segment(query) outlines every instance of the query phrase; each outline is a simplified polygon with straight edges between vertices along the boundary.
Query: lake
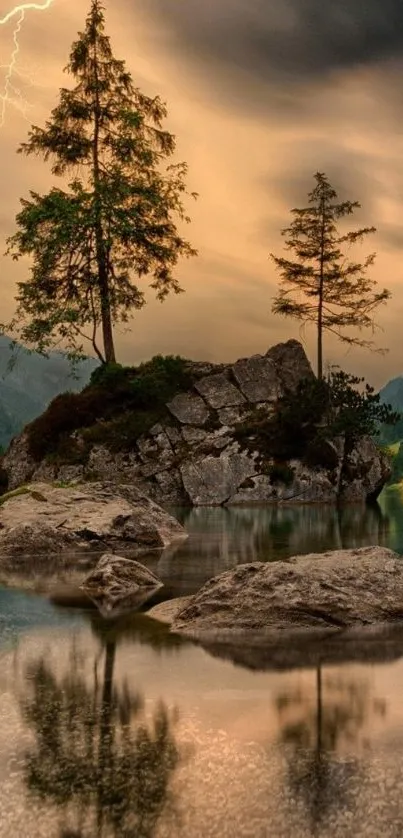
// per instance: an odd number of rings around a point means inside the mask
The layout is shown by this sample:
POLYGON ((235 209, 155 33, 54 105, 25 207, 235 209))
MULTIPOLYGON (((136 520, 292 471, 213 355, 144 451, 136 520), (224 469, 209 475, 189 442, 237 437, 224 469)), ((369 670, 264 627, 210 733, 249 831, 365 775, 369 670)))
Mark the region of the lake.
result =
MULTIPOLYGON (((403 641, 378 645, 375 660, 352 659, 343 663, 305 665, 303 655, 294 668, 285 668, 266 656, 263 670, 244 649, 241 665, 178 637, 142 613, 106 623, 94 609, 59 608, 42 595, 2 588, 0 594, 0 835, 6 838, 209 838, 362 838, 400 838, 403 831, 403 641)), ((398 490, 387 490, 376 508, 297 507, 175 510, 190 533, 189 541, 146 559, 174 594, 190 593, 211 576, 242 562, 272 559, 305 552, 378 543, 403 553, 403 497, 398 490)))

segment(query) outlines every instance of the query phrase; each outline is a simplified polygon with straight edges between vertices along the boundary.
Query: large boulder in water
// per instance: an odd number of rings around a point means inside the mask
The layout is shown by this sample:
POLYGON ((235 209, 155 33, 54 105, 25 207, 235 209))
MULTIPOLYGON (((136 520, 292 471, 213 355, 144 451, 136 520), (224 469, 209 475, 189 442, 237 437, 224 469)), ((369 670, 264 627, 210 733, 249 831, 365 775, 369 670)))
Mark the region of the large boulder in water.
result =
POLYGON ((137 489, 129 485, 115 485, 111 483, 85 483, 67 487, 35 482, 3 497, 0 509, 0 557, 11 556, 15 559, 26 554, 49 554, 94 550, 121 550, 130 555, 153 549, 162 549, 173 542, 187 537, 186 532, 176 519, 162 509, 137 489))
POLYGON ((342 550, 296 557, 286 561, 244 564, 209 580, 172 621, 173 630, 197 635, 204 632, 221 633, 274 631, 283 634, 287 631, 311 629, 337 630, 354 627, 401 621, 403 626, 403 563, 401 558, 390 549, 375 546, 357 549, 342 550))

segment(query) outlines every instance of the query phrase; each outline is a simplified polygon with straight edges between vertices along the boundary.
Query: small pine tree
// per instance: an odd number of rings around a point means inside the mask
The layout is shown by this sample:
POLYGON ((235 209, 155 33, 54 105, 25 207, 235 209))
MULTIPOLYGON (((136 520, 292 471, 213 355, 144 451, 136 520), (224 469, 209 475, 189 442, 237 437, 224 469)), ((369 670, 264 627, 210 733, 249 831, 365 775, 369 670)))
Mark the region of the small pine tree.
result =
POLYGON ((72 357, 83 352, 81 338, 89 338, 100 361, 115 363, 113 324, 126 321, 132 312, 145 304, 144 292, 137 285, 138 277, 151 276, 151 286, 162 301, 170 291, 182 291, 173 272, 179 258, 194 256, 196 252, 177 230, 174 216, 189 223, 182 202, 185 189, 186 163, 172 164, 163 169, 163 162, 175 152, 175 138, 161 127, 168 112, 159 97, 150 98, 135 87, 124 63, 113 56, 110 40, 104 33, 104 12, 100 0, 92 0, 85 28, 73 45, 66 70, 77 82, 73 89, 62 88, 59 101, 44 129, 33 126, 27 143, 21 145, 19 152, 52 158, 52 173, 59 177, 74 172, 67 191, 54 187, 46 196, 31 192, 31 200, 22 200, 22 209, 17 217, 18 232, 9 239, 7 252, 17 259, 26 255, 34 257, 31 278, 19 284, 16 316, 12 324, 22 340, 43 352, 62 341, 72 357), (98 328, 102 330, 103 352, 97 344, 98 328))
POLYGON ((309 207, 291 210, 294 219, 290 226, 281 232, 286 238, 286 248, 295 254, 297 260, 293 261, 270 254, 281 276, 280 289, 273 305, 273 312, 298 319, 304 322, 315 322, 317 329, 317 378, 323 378, 323 331, 330 331, 343 342, 370 348, 374 343, 347 334, 344 330, 351 328, 364 329, 374 327, 373 312, 377 306, 389 299, 391 293, 385 289, 375 292, 376 282, 367 277, 367 270, 374 262, 375 254, 369 255, 363 263, 351 261, 344 256, 341 248, 343 244, 352 245, 377 230, 373 227, 364 228, 341 235, 335 223, 361 206, 358 202, 345 201, 337 204, 337 193, 331 186, 325 174, 317 172, 315 176, 316 185, 309 195, 309 207))

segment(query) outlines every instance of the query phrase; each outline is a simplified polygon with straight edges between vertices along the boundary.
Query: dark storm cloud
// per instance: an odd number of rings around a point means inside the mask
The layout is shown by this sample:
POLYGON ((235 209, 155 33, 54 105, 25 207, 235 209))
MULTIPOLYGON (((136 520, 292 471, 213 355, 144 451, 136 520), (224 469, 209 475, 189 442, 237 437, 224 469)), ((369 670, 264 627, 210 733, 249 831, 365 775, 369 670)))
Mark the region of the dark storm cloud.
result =
POLYGON ((366 155, 364 151, 357 151, 343 146, 339 143, 330 141, 298 138, 297 146, 298 156, 294 158, 296 143, 295 139, 282 145, 282 150, 288 149, 286 170, 276 174, 271 172, 259 180, 267 188, 268 192, 285 206, 293 207, 306 205, 309 193, 315 186, 314 174, 319 171, 326 174, 340 201, 348 200, 359 201, 366 215, 374 210, 374 193, 376 192, 377 176, 373 168, 373 159, 371 155, 366 155))
MULTIPOLYGON (((376 225, 376 198, 379 192, 376 173, 371 156, 341 146, 335 142, 319 140, 306 140, 302 138, 289 144, 287 168, 277 173, 271 171, 258 179, 258 185, 263 187, 267 193, 267 202, 269 207, 273 202, 282 209, 282 220, 275 235, 278 246, 283 247, 283 241, 280 235, 280 229, 289 225, 292 220, 291 209, 295 207, 301 208, 308 205, 308 195, 315 186, 314 174, 318 171, 324 172, 337 193, 337 198, 340 202, 347 200, 358 201, 361 205, 361 209, 357 209, 349 220, 351 228, 355 227, 376 225)), ((268 242, 273 239, 273 221, 270 217, 262 219, 258 227, 255 239, 256 243, 268 242)))
POLYGON ((280 79, 294 81, 298 79, 321 79, 323 75, 331 71, 403 56, 403 15, 402 0, 219 0, 150 0, 147 4, 159 14, 178 42, 181 50, 203 66, 205 73, 211 75, 221 66, 252 73, 258 80, 280 79))

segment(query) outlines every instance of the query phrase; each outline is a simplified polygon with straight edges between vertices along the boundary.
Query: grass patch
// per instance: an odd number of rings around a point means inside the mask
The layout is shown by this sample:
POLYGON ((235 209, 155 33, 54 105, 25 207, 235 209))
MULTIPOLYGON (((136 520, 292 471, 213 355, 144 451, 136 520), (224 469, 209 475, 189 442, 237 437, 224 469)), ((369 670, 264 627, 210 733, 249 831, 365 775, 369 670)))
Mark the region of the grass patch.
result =
POLYGON ((0 496, 0 505, 2 505, 8 500, 21 495, 27 494, 31 494, 31 490, 26 486, 22 486, 15 489, 0 496))

